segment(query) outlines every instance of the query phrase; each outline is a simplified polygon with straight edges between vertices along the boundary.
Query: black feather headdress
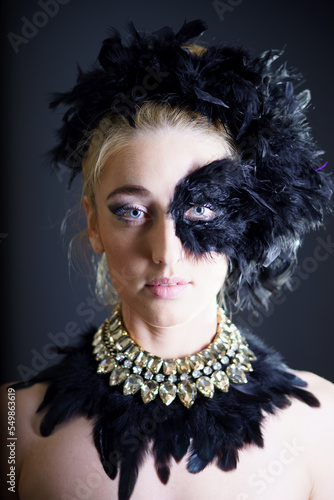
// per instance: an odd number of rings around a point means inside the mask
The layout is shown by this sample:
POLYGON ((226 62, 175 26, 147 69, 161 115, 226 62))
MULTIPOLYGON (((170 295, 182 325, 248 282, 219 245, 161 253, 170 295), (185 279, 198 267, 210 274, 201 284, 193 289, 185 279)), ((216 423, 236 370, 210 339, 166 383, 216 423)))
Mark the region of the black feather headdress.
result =
POLYGON ((238 157, 235 161, 222 161, 206 166, 182 181, 176 192, 170 211, 176 221, 176 232, 186 248, 197 255, 212 251, 224 252, 230 257, 231 271, 226 294, 242 306, 266 305, 271 294, 276 292, 289 278, 296 263, 296 252, 306 232, 321 225, 326 212, 331 210, 330 201, 333 191, 333 184, 328 175, 321 170, 321 154, 311 133, 306 117, 306 109, 310 100, 309 90, 295 94, 294 86, 300 82, 300 75, 284 64, 275 69, 274 61, 282 54, 278 50, 269 50, 256 59, 246 50, 224 45, 209 46, 203 51, 191 51, 186 45, 207 28, 201 20, 185 23, 176 34, 168 26, 151 34, 139 33, 130 23, 128 44, 124 44, 116 30, 104 41, 95 68, 85 73, 80 71, 76 86, 69 92, 56 95, 51 104, 53 109, 62 103, 68 107, 59 135, 59 143, 52 153, 55 162, 65 162, 72 170, 72 179, 81 169, 81 163, 89 145, 84 139, 106 115, 112 118, 120 114, 126 117, 131 125, 137 109, 147 102, 169 103, 172 107, 189 110, 204 116, 213 124, 216 120, 225 125, 237 145, 238 157), (195 222, 184 219, 184 214, 189 205, 206 203, 212 199, 218 214, 215 220, 195 222))

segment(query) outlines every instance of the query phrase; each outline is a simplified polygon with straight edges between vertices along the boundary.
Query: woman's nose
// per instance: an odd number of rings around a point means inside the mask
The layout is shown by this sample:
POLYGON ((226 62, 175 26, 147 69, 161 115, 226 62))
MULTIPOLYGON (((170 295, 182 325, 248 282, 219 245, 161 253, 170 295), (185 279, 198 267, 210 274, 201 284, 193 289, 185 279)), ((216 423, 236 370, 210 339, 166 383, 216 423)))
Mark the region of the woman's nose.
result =
POLYGON ((156 222, 155 226, 152 230, 151 237, 151 242, 152 260, 156 263, 170 266, 173 265, 181 259, 182 251, 182 244, 180 239, 175 235, 175 224, 173 220, 170 216, 165 216, 156 222))

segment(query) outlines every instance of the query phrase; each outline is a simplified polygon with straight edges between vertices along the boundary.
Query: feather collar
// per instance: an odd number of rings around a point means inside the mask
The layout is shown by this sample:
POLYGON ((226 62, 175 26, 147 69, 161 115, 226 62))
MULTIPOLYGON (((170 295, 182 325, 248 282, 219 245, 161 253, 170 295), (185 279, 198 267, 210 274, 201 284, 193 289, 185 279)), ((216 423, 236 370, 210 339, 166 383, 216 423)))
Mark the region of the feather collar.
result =
POLYGON ((119 500, 126 500, 130 498, 134 489, 138 473, 146 452, 152 448, 157 473, 162 483, 167 484, 169 477, 171 460, 180 461, 188 451, 189 455, 187 468, 190 473, 197 473, 214 461, 223 472, 237 468, 238 453, 247 443, 260 447, 264 446, 261 425, 266 413, 273 413, 290 405, 290 398, 295 397, 313 407, 319 406, 318 400, 304 388, 307 384, 288 371, 278 354, 253 335, 247 335, 247 342, 257 358, 252 362, 253 371, 247 374, 248 382, 244 384, 231 384, 228 392, 216 391, 212 399, 199 395, 191 409, 186 407, 176 398, 168 407, 158 398, 144 405, 139 393, 124 396, 120 386, 109 387, 108 378, 96 373, 97 364, 91 346, 96 331, 92 330, 83 336, 79 346, 61 349, 61 353, 66 355, 59 364, 42 372, 27 383, 19 383, 14 388, 19 389, 44 381, 51 382, 37 411, 47 410, 40 427, 41 436, 49 436, 57 425, 79 415, 86 415, 88 419, 94 419, 94 441, 106 473, 113 480, 119 472, 119 500))

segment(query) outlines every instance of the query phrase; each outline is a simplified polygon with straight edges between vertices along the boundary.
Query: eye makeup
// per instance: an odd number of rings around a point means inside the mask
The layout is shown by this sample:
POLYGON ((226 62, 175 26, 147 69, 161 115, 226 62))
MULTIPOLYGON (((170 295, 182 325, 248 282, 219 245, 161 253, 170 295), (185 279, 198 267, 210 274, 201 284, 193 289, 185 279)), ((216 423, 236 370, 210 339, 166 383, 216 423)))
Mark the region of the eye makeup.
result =
POLYGON ((127 204, 123 205, 117 204, 115 205, 108 205, 108 208, 111 213, 116 216, 119 221, 122 221, 127 223, 134 224, 142 223, 146 220, 151 218, 147 211, 141 207, 135 204, 127 204))
POLYGON ((200 204, 198 205, 193 205, 184 212, 184 218, 191 221, 192 220, 196 221, 205 220, 212 220, 218 215, 210 204, 200 204))

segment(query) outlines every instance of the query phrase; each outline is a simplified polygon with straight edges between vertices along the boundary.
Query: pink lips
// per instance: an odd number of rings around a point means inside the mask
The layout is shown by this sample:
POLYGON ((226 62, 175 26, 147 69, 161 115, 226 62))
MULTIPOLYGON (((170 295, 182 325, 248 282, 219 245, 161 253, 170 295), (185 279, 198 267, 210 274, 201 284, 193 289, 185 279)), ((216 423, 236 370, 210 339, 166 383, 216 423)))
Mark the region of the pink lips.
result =
POLYGON ((153 280, 149 283, 146 286, 151 293, 156 296, 160 298, 165 298, 165 299, 177 297, 179 295, 187 288, 190 283, 182 278, 176 277, 170 278, 162 278, 153 280))

